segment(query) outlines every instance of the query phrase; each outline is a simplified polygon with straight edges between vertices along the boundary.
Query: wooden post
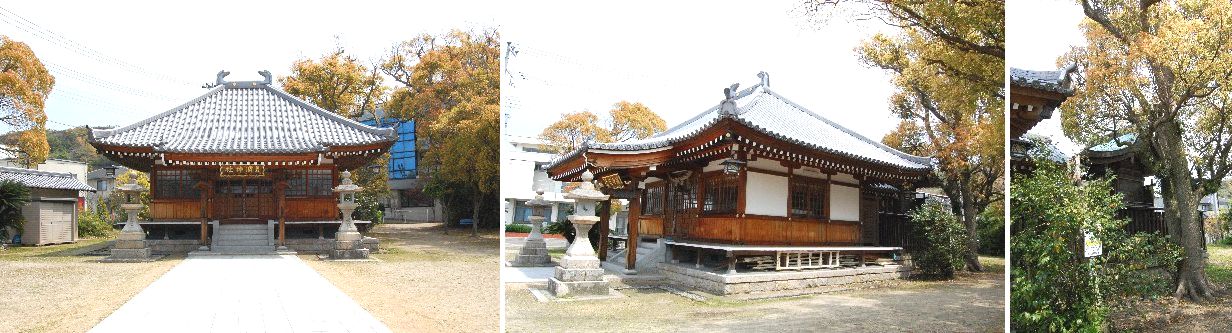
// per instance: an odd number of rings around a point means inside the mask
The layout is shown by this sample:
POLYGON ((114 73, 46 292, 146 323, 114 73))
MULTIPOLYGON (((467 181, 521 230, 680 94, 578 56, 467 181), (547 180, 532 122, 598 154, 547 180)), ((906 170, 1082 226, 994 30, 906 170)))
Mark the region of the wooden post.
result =
POLYGON ((288 185, 286 179, 279 179, 275 186, 275 194, 277 198, 278 234, 278 247, 286 247, 285 236, 285 231, 286 227, 285 220, 285 190, 288 185))
MULTIPOLYGON (((600 261, 606 261, 607 257, 609 229, 612 201, 616 199, 610 199, 600 202, 596 210, 600 219, 598 225, 600 236, 599 242, 598 257, 600 261)), ((579 235, 579 237, 588 237, 588 235, 579 235)))
POLYGON ((627 235, 626 249, 626 269, 631 270, 636 269, 636 252, 640 243, 639 237, 639 229, 640 225, 639 221, 641 205, 640 206, 641 194, 639 190, 638 193, 629 199, 627 235))
POLYGON ((203 246, 208 245, 208 198, 211 187, 207 184, 209 183, 206 179, 203 172, 201 180, 196 184, 196 188, 200 191, 200 205, 199 209, 201 218, 199 243, 203 246))

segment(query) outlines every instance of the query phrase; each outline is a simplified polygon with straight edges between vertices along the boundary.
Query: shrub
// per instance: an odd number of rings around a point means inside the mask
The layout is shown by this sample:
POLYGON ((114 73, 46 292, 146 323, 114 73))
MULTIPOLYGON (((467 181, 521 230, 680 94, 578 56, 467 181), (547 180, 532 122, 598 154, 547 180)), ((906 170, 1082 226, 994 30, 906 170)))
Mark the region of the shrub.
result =
POLYGON ((1157 277, 1148 267, 1173 268, 1180 257, 1180 249, 1158 234, 1127 234, 1123 228, 1128 221, 1115 218, 1117 210, 1122 208, 1121 196, 1112 190, 1111 179, 1098 179, 1077 183, 1070 178, 1065 166, 1037 159, 1037 168, 1031 176, 1017 176, 1013 179, 1010 193, 1011 223, 1011 326, 1014 331, 1080 331, 1093 332, 1103 330, 1110 303, 1145 295, 1171 282, 1157 277), (1086 231, 1096 236, 1103 245, 1103 255, 1085 258, 1083 241, 1086 231))
POLYGON ((94 211, 79 211, 78 222, 78 232, 79 236, 93 238, 110 236, 114 230, 111 224, 106 217, 106 210, 98 209, 94 211))
POLYGON ((21 212, 23 207, 28 203, 30 192, 28 188, 21 184, 11 180, 0 181, 0 243, 10 240, 13 235, 8 235, 8 228, 15 229, 17 234, 21 233, 25 219, 21 212))
MULTIPOLYGON (((571 222, 567 220, 552 223, 553 231, 559 232, 570 244, 573 243, 576 236, 571 222)), ((598 224, 594 224, 588 233, 590 243, 595 250, 598 250, 600 235, 598 224)))
POLYGON ((994 205, 990 205, 987 210, 977 217, 978 232, 980 241, 979 250, 980 254, 1002 257, 1006 254, 1004 253, 1005 245, 1005 234, 1004 207, 999 203, 995 203, 994 205))
POLYGON ((912 233, 912 238, 908 250, 912 256, 912 261, 915 266, 912 274, 920 277, 944 279, 953 277, 955 271, 963 267, 963 254, 965 250, 965 230, 948 206, 940 202, 930 201, 912 211, 910 220, 912 233))
POLYGON ((523 233, 527 233, 531 232, 532 227, 530 225, 522 224, 509 224, 505 226, 505 231, 508 232, 523 233))

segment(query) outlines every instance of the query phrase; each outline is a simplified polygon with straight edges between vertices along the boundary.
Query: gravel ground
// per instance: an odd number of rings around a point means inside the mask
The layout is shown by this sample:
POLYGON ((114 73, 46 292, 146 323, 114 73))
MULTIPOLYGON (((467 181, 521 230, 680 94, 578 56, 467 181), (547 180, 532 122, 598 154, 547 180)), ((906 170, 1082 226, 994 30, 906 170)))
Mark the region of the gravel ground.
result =
POLYGON ((102 263, 94 262, 102 257, 74 255, 79 252, 100 244, 103 240, 88 240, 75 244, 12 248, 0 253, 0 300, 0 332, 84 332, 99 322, 134 296, 140 291, 181 261, 181 257, 164 258, 156 262, 142 263, 102 263))
POLYGON ((439 223, 425 224, 384 224, 374 229, 371 235, 380 239, 383 253, 372 255, 381 262, 324 262, 310 256, 302 257, 307 263, 395 332, 496 332, 499 328, 499 272, 498 257, 499 236, 493 231, 482 233, 478 239, 470 237, 470 231, 452 231, 445 236, 439 223))
POLYGON ((711 299, 705 302, 697 302, 657 289, 626 289, 621 291, 628 297, 617 299, 538 303, 525 287, 511 286, 506 295, 506 327, 510 332, 554 331, 638 331, 647 332, 672 331, 739 332, 770 331, 872 331, 953 332, 1002 332, 1004 320, 1004 261, 998 258, 984 258, 989 273, 965 274, 951 281, 901 281, 879 288, 758 301, 724 301, 711 299))

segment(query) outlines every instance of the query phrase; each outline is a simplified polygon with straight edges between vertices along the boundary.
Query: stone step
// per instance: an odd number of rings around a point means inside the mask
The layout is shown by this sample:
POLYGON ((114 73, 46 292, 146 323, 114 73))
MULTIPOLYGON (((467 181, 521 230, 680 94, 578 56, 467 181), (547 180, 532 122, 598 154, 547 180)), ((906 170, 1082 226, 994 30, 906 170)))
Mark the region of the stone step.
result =
POLYGON ((263 235, 268 234, 268 230, 264 229, 258 230, 218 230, 217 234, 224 234, 247 235, 253 235, 258 234, 263 235))
POLYGON ((262 233, 264 234, 216 234, 213 238, 217 240, 264 240, 269 238, 269 235, 262 233))
POLYGON ((263 229, 267 227, 267 224, 261 223, 263 224, 222 224, 219 228, 226 229, 263 229))
POLYGON ((268 239, 243 239, 239 240, 229 239, 215 239, 212 243, 216 246, 268 246, 268 239))
POLYGON ((256 246, 228 246, 216 245, 211 248, 211 251, 224 254, 268 254, 275 253, 275 247, 266 245, 256 246))

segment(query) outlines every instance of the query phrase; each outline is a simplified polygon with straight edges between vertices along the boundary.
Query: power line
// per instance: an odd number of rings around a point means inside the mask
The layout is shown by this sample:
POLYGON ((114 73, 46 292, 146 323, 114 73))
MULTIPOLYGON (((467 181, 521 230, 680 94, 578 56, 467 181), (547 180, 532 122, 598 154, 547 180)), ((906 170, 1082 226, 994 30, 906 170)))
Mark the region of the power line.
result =
POLYGON ((0 7, 0 20, 26 32, 34 37, 44 40, 62 48, 102 63, 116 66, 124 70, 152 78, 178 84, 193 85, 189 81, 181 80, 162 74, 154 73, 141 67, 104 54, 52 31, 44 28, 4 7, 0 7))

